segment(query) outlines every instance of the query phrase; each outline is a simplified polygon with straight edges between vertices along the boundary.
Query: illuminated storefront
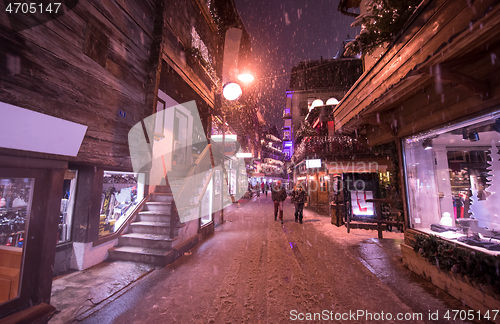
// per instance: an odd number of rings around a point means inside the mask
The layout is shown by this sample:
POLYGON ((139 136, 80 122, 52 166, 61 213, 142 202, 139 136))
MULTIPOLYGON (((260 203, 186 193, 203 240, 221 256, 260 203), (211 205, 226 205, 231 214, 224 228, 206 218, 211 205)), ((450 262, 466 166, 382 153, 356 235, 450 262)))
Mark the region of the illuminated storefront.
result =
POLYGON ((492 251, 500 251, 500 234, 500 215, 498 208, 500 201, 500 166, 498 149, 500 148, 500 113, 496 112, 416 135, 404 139, 404 157, 410 224, 412 228, 447 239, 451 239, 455 242, 492 251))
POLYGON ((140 181, 144 174, 121 172, 104 171, 103 186, 101 204, 99 230, 99 236, 104 236, 108 234, 113 233, 120 227, 134 208, 144 197, 144 180, 140 181))

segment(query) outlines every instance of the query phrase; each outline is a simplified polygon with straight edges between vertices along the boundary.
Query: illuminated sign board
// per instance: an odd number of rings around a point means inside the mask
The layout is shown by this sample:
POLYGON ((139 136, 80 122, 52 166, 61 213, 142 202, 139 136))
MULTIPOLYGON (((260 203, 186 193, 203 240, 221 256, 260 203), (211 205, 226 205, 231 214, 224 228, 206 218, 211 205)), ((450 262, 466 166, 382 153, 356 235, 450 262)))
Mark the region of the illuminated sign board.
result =
POLYGON ((309 168, 321 168, 321 159, 313 159, 309 160, 306 160, 306 167, 309 168))
MULTIPOLYGON (((226 134, 224 139, 226 143, 227 142, 233 142, 237 141, 237 135, 230 134, 226 134)), ((216 142, 222 142, 223 138, 223 135, 211 135, 211 140, 215 141, 216 142)))
POLYGON ((240 153, 236 153, 236 157, 239 158, 251 158, 253 157, 252 153, 248 153, 238 152, 240 153))

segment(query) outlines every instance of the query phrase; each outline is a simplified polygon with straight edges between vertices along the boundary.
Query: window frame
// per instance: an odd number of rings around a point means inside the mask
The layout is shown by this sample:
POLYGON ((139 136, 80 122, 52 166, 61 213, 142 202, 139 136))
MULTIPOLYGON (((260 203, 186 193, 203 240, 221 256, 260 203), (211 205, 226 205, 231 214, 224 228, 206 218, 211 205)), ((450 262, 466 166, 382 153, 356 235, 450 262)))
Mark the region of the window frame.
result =
POLYGON ((48 303, 50 299, 50 289, 45 289, 52 280, 52 267, 56 246, 54 240, 49 238, 57 236, 58 212, 60 205, 60 200, 56 199, 60 193, 64 176, 64 172, 68 165, 60 168, 58 164, 55 169, 44 169, 35 167, 28 169, 13 168, 0 166, 0 177, 11 178, 34 178, 30 212, 26 227, 26 239, 24 245, 20 275, 19 293, 17 297, 0 304, 0 313, 7 315, 16 310, 26 309, 34 305, 44 302, 48 303))
MULTIPOLYGON (((406 211, 406 220, 405 220, 407 228, 429 235, 428 230, 425 228, 414 227, 413 217, 411 203, 411 194, 410 185, 408 179, 409 172, 410 174, 408 156, 409 152, 406 144, 408 140, 413 140, 417 141, 432 137, 433 136, 449 133, 455 130, 475 125, 500 118, 500 111, 497 106, 495 109, 487 113, 477 114, 467 118, 462 118, 455 121, 438 126, 400 139, 401 151, 400 157, 402 162, 402 176, 404 183, 406 211)), ((491 251, 473 246, 464 244, 455 240, 440 236, 438 238, 455 243, 459 243, 470 249, 484 251, 491 254, 491 253, 500 254, 500 252, 491 251)))

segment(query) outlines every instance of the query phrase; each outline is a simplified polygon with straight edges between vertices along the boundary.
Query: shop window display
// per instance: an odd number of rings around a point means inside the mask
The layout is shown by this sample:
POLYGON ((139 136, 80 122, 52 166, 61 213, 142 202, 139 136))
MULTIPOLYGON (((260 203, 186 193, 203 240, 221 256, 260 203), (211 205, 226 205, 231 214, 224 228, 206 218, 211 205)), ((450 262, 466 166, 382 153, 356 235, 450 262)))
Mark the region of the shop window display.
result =
POLYGON ((0 304, 18 296, 20 281, 20 277, 22 266, 22 258, 27 227, 27 223, 29 218, 34 180, 30 178, 0 178, 0 304))
POLYGON ((498 210, 500 203, 500 114, 496 113, 434 131, 407 138, 404 143, 404 153, 407 182, 410 221, 413 228, 454 240, 463 244, 485 248, 491 251, 500 251, 500 214, 498 210))
POLYGON ((236 170, 230 168, 233 166, 232 163, 231 163, 227 169, 226 168, 228 175, 229 178, 228 183, 228 195, 233 196, 235 195, 236 191, 236 170))
POLYGON ((103 181, 103 189, 101 202, 99 234, 101 236, 107 235, 118 230, 127 217, 134 208, 144 197, 144 181, 140 181, 143 174, 105 171, 103 181))
POLYGON ((72 224, 73 216, 73 210, 75 199, 76 183, 77 171, 67 170, 65 173, 61 203, 59 223, 58 230, 58 243, 62 243, 69 242, 71 239, 72 224))
POLYGON ((248 186, 248 179, 246 173, 241 173, 242 171, 240 168, 240 172, 238 175, 238 187, 239 193, 237 194, 241 197, 244 195, 247 190, 248 186))
POLYGON ((202 226, 212 221, 213 201, 213 179, 211 179, 209 185, 208 185, 201 202, 201 224, 202 226))

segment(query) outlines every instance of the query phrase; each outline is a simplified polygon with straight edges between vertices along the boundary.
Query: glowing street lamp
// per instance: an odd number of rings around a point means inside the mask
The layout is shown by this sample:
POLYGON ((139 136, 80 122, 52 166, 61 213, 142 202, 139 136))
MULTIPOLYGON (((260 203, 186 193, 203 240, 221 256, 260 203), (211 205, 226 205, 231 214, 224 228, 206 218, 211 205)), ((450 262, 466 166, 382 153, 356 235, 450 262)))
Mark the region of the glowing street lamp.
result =
POLYGON ((322 100, 320 99, 315 99, 312 103, 309 109, 309 111, 313 110, 315 107, 319 106, 323 106, 324 104, 322 100))
POLYGON ((248 83, 252 82, 254 79, 253 75, 249 73, 243 73, 239 75, 238 76, 238 80, 242 81, 240 82, 248 83))
POLYGON ((240 85, 234 82, 231 82, 224 85, 223 90, 223 97, 230 101, 238 99, 242 94, 242 90, 240 85))
MULTIPOLYGON (((222 93, 223 97, 228 101, 232 101, 236 100, 241 97, 242 93, 242 89, 239 83, 233 82, 228 82, 223 86, 222 93)), ((226 154, 225 147, 226 137, 229 137, 231 135, 226 135, 226 131, 225 127, 226 123, 226 117, 223 113, 222 138, 222 144, 224 155, 226 154)), ((238 76, 239 81, 245 84, 252 82, 254 78, 251 74, 245 73, 238 76)), ((250 157, 253 155, 250 153, 238 153, 237 157, 241 158, 250 157)), ((224 165, 222 166, 227 182, 228 180, 224 165)))
POLYGON ((340 102, 337 99, 332 97, 333 98, 329 98, 326 103, 326 105, 336 105, 340 102))

